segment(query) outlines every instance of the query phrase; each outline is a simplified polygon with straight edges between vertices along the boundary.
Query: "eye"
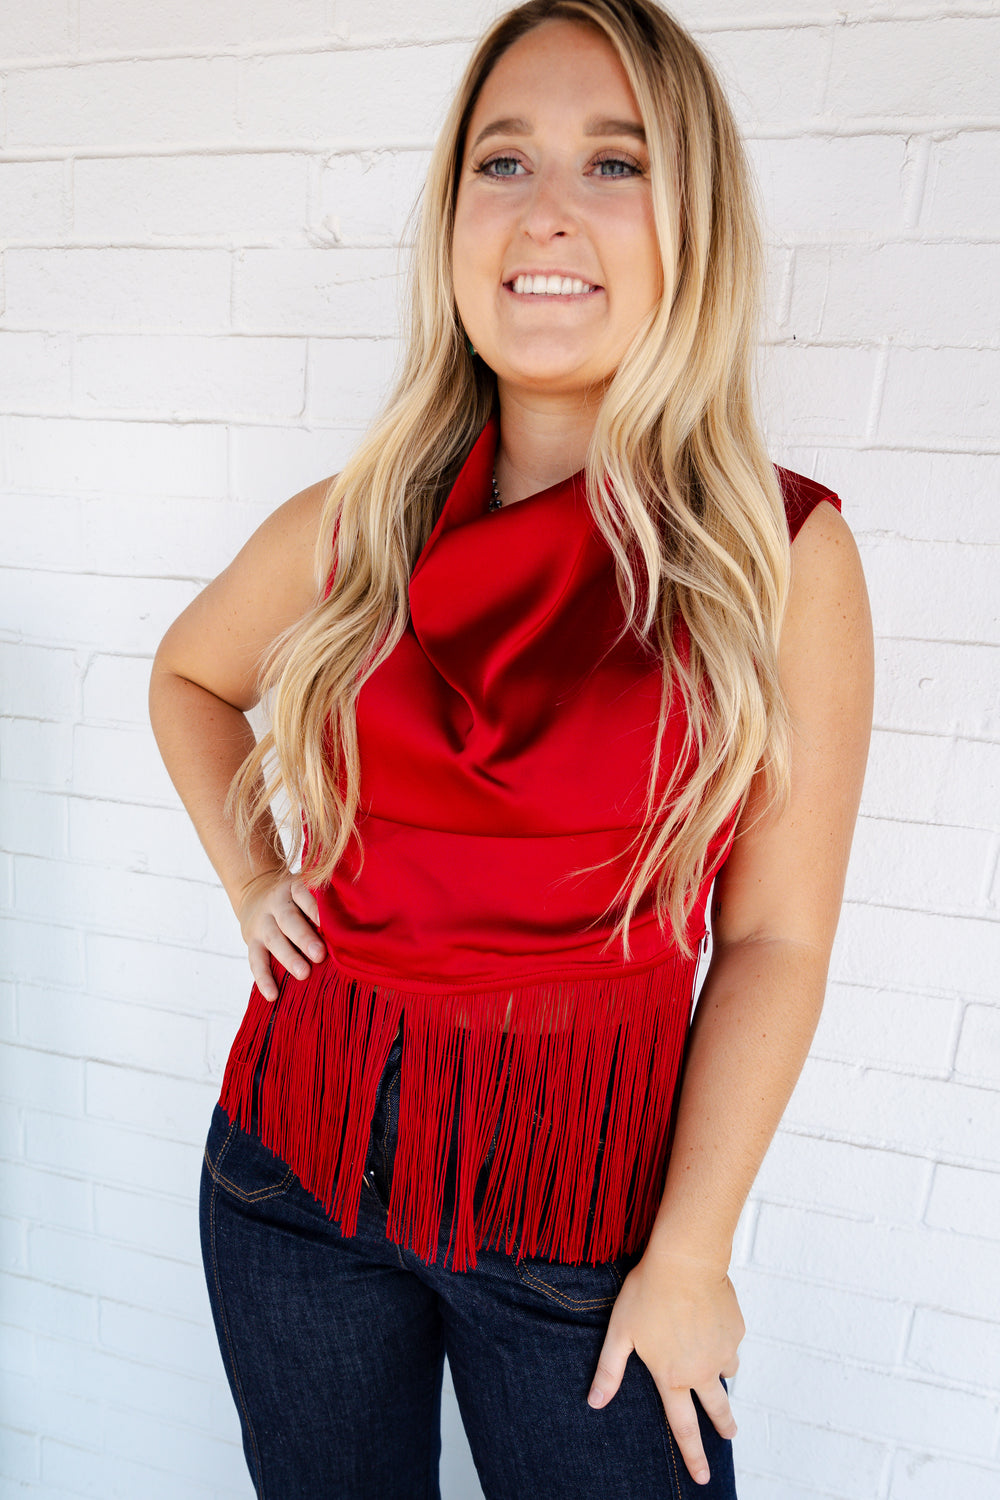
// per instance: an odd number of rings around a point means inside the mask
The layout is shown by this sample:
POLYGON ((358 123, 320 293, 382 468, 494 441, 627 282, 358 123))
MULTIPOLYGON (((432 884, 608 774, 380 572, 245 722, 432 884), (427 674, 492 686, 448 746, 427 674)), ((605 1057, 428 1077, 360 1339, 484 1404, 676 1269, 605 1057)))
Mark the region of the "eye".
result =
POLYGON ((522 164, 515 157, 499 155, 487 160, 473 168, 475 172, 486 177, 497 179, 512 177, 516 174, 512 171, 492 171, 491 168, 511 166, 515 168, 522 164))
POLYGON ((640 164, 632 158, 608 154, 596 158, 595 167, 609 166, 623 168, 625 171, 603 172, 598 171, 597 176, 610 177, 618 177, 642 175, 643 170, 640 164))

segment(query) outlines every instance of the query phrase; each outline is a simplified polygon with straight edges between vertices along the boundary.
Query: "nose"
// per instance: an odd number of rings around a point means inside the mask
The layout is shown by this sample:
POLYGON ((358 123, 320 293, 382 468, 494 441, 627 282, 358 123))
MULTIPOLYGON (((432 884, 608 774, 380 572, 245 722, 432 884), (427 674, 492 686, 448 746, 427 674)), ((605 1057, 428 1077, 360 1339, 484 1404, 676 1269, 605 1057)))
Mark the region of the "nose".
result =
POLYGON ((521 227, 527 236, 540 243, 577 231, 578 223, 571 178, 569 173, 556 167, 540 168, 534 177, 523 209, 521 227))

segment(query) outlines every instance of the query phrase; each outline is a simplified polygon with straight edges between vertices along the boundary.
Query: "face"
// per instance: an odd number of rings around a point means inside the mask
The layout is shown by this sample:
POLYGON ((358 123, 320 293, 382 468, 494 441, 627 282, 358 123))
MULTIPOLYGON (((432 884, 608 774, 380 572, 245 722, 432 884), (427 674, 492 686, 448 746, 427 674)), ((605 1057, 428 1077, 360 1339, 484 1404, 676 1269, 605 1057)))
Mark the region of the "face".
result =
POLYGON ((654 223, 648 159, 638 107, 622 66, 610 43, 592 28, 557 19, 543 24, 520 39, 499 60, 485 81, 470 121, 457 196, 453 248, 455 297, 460 318, 478 353, 496 373, 501 389, 581 396, 608 381, 643 320, 658 303, 662 289, 659 248, 654 223))

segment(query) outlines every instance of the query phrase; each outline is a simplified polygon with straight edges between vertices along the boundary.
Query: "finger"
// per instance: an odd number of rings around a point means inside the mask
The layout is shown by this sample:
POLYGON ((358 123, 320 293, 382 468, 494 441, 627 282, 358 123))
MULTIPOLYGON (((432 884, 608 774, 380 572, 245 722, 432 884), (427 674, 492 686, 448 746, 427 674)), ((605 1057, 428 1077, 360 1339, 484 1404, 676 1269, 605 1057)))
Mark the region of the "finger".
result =
POLYGON ((320 927, 320 917, 318 901, 314 893, 304 881, 299 879, 292 882, 291 893, 296 903, 306 914, 315 927, 320 927))
POLYGON ((717 1380, 703 1387, 696 1387, 695 1392, 704 1410, 721 1437, 731 1440, 737 1431, 737 1427, 725 1387, 717 1380))
POLYGON ((613 1330, 613 1324, 609 1326, 588 1397, 588 1404, 596 1409, 607 1404, 616 1393, 621 1383, 628 1358, 634 1346, 630 1340, 618 1336, 613 1330))
POLYGON ((325 948, 315 929, 294 902, 290 901, 274 913, 274 920, 278 928, 285 938, 298 949, 300 953, 316 961, 325 957, 325 948))
POLYGON ((264 945, 283 967, 295 977, 301 980, 307 979, 311 971, 310 965, 301 952, 285 935, 274 921, 266 927, 262 937, 264 945))
POLYGON ((702 1442, 696 1411, 690 1390, 671 1388, 661 1394, 667 1420, 687 1469, 696 1483, 705 1485, 711 1477, 702 1442))
POLYGON ((273 1002, 278 998, 278 987, 271 969, 267 951, 262 943, 254 942, 249 945, 248 955, 251 972, 258 989, 265 1000, 273 1002))

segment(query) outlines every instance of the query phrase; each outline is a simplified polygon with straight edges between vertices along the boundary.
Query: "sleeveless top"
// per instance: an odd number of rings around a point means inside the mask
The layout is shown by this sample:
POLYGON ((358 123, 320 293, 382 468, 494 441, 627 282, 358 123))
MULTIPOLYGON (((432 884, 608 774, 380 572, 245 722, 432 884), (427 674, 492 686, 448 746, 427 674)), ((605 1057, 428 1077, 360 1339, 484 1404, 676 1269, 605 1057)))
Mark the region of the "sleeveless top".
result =
MULTIPOLYGON (((648 891, 631 925, 628 963, 604 913, 630 868, 641 826, 660 699, 660 659, 633 631, 625 635, 613 558, 588 509, 583 471, 505 509, 487 510, 499 427, 495 412, 471 449, 410 576, 408 628, 394 651, 362 687, 357 704, 363 859, 354 840, 329 884, 316 890, 327 957, 300 981, 273 962, 280 993, 273 1005, 255 987, 227 1063, 219 1103, 287 1164, 347 1235, 354 1234, 376 1093, 388 1052, 403 1022, 398 1131, 386 1235, 430 1262, 438 1255, 449 1151, 457 1132, 446 1258, 457 1271, 476 1264, 476 1248, 494 1244, 520 1256, 595 1263, 645 1246, 662 1195, 678 1077, 690 1018, 709 889, 732 841, 735 816, 713 838, 688 930, 693 956, 686 957, 658 925, 648 891)), ((820 484, 778 469, 792 537, 818 502, 839 500, 820 484)), ((663 747, 664 778, 682 751, 685 723, 679 706, 669 716, 663 747)))

